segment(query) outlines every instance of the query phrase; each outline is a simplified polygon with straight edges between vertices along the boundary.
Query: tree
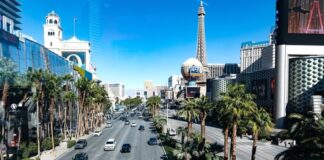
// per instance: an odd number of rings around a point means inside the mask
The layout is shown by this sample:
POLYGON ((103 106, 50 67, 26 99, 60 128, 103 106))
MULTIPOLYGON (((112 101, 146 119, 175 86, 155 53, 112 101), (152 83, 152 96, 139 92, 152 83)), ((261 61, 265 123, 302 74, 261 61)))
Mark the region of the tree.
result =
POLYGON ((195 100, 195 105, 197 109, 198 109, 200 113, 199 112, 199 117, 201 125, 201 139, 204 139, 205 137, 205 127, 206 129, 205 124, 207 115, 209 111, 211 111, 212 107, 213 108, 215 107, 209 102, 208 97, 204 96, 201 97, 196 99, 195 100))
POLYGON ((85 126, 81 124, 88 123, 87 118, 86 120, 83 114, 84 113, 86 113, 86 116, 88 112, 85 112, 86 108, 85 110, 86 97, 88 96, 90 88, 91 83, 87 78, 83 77, 82 77, 77 80, 76 85, 78 92, 78 104, 77 113, 78 117, 77 124, 78 125, 77 130, 77 137, 83 135, 85 131, 85 126))
POLYGON ((226 101, 221 100, 217 102, 216 109, 217 119, 219 123, 220 126, 222 127, 224 136, 224 160, 228 160, 228 146, 229 130, 231 127, 231 114, 229 110, 224 106, 226 106, 228 105, 226 101))
POLYGON ((156 96, 152 96, 154 97, 149 97, 146 103, 146 107, 147 105, 148 107, 149 108, 153 118, 159 114, 159 110, 161 101, 160 97, 156 96))
MULTIPOLYGON (((0 86, 2 86, 2 95, 0 105, 2 111, 3 109, 3 113, 4 113, 1 118, 2 126, 1 137, 1 142, 2 146, 6 137, 5 129, 7 126, 6 127, 6 123, 8 120, 8 107, 7 100, 9 96, 10 83, 11 85, 15 80, 15 79, 18 75, 17 68, 16 64, 11 60, 7 58, 2 57, 1 59, 0 57, 0 86)), ((3 159, 2 154, 1 152, 0 158, 3 159)))
POLYGON ((256 108, 256 109, 251 116, 248 121, 248 125, 252 128, 253 136, 253 142, 252 151, 251 160, 255 160, 255 156, 257 149, 257 144, 260 133, 264 133, 268 134, 271 133, 273 124, 271 120, 271 118, 268 112, 263 108, 259 107, 260 108, 256 108))
POLYGON ((240 84, 236 84, 232 85, 228 85, 228 92, 220 94, 222 96, 221 100, 224 104, 222 113, 224 113, 226 118, 230 121, 232 129, 231 134, 231 148, 230 153, 232 160, 236 160, 236 140, 238 124, 241 122, 242 118, 249 116, 255 110, 256 106, 256 105, 253 100, 254 96, 252 94, 246 93, 246 89, 244 85, 240 84))
POLYGON ((62 86, 62 78, 55 75, 48 71, 46 71, 45 74, 45 88, 48 93, 49 99, 50 97, 50 106, 49 110, 50 116, 50 130, 51 134, 52 148, 54 154, 55 145, 54 138, 54 125, 55 117, 54 117, 56 105, 57 105, 60 98, 61 98, 62 86))
POLYGON ((161 133, 163 130, 163 126, 166 124, 167 120, 163 117, 159 116, 155 116, 157 117, 154 117, 153 122, 157 130, 157 131, 161 133))
POLYGON ((276 155, 275 160, 313 160, 322 160, 324 156, 324 119, 323 117, 312 112, 309 112, 304 115, 295 113, 290 114, 288 117, 295 122, 289 129, 288 134, 286 138, 292 139, 296 140, 296 145, 276 155))
POLYGON ((198 118, 199 116, 199 110, 195 107, 196 105, 194 101, 194 100, 189 99, 183 102, 182 106, 178 112, 178 115, 185 118, 187 122, 188 132, 188 134, 187 134, 190 138, 192 131, 192 120, 198 118))
POLYGON ((184 140, 187 135, 188 131, 188 128, 182 127, 178 127, 177 130, 177 134, 180 135, 181 135, 181 145, 184 145, 184 140))

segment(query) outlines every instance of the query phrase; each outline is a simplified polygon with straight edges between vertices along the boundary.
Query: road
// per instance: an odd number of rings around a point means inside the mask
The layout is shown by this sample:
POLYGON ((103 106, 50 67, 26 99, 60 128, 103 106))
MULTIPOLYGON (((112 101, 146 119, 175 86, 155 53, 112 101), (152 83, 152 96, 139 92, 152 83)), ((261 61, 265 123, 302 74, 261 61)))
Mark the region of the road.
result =
POLYGON ((95 137, 91 136, 87 141, 89 145, 85 148, 80 150, 73 150, 69 152, 64 154, 60 157, 56 159, 60 160, 72 160, 76 153, 82 152, 86 152, 89 156, 89 160, 109 160, 107 159, 116 160, 160 160, 163 158, 164 154, 162 147, 160 145, 150 146, 147 143, 150 137, 156 137, 156 134, 149 129, 152 124, 151 122, 147 122, 142 120, 135 117, 133 118, 129 118, 130 121, 135 120, 137 124, 137 127, 130 127, 130 125, 124 125, 124 122, 120 120, 113 120, 113 127, 104 129, 102 135, 99 137, 95 137), (115 151, 105 151, 103 150, 105 142, 110 138, 115 138, 117 145, 115 151), (120 153, 120 150, 123 143, 130 143, 132 147, 131 153, 120 153), (139 125, 145 125, 145 130, 146 131, 142 132, 138 130, 139 125))
MULTIPOLYGON (((275 145, 270 145, 272 144, 262 142, 258 142, 257 147, 256 159, 269 160, 273 160, 275 156, 279 153, 283 151, 288 148, 275 145)), ((242 138, 238 137, 237 140, 237 159, 240 160, 244 160, 251 159, 252 141, 253 143, 253 141, 245 137, 242 138)), ((207 141, 213 143, 217 142, 218 144, 222 145, 224 144, 224 140, 222 132, 222 130, 218 128, 207 126, 206 127, 206 137, 207 141)), ((184 126, 185 127, 187 125, 186 122, 173 119, 169 119, 169 126, 173 128, 176 128, 180 126, 184 126)), ((193 124, 193 129, 197 131, 198 132, 200 132, 200 125, 198 124, 193 124)))

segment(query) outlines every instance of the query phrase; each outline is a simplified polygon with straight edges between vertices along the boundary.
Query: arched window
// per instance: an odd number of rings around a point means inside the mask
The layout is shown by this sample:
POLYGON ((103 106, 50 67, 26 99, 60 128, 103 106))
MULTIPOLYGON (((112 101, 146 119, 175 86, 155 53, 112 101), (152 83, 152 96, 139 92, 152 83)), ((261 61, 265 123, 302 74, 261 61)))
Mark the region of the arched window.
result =
POLYGON ((53 22, 52 18, 51 20, 50 18, 49 23, 52 24, 53 22))
POLYGON ((48 36, 52 35, 51 34, 51 32, 48 32, 48 36))
POLYGON ((54 20, 54 24, 57 24, 57 20, 54 20))
POLYGON ((50 44, 51 47, 53 45, 51 41, 50 44))

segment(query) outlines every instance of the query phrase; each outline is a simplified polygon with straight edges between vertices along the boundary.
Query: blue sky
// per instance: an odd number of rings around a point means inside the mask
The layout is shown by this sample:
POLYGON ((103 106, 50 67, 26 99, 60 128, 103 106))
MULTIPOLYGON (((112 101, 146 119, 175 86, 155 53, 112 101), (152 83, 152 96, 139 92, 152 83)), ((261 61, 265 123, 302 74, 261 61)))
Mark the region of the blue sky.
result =
MULTIPOLYGON (((94 48, 92 52, 92 62, 97 66, 97 76, 105 82, 123 82, 128 89, 143 88, 144 80, 153 80, 155 85, 166 85, 169 75, 180 74, 180 66, 187 58, 195 57, 196 51, 197 29, 197 12, 200 0, 21 0, 22 18, 22 26, 23 32, 33 37, 39 42, 43 44, 43 25, 47 14, 53 10, 59 14, 63 30, 63 39, 70 39, 73 35, 73 17, 78 18, 76 33, 78 38, 82 40, 90 40, 94 48)), ((269 31, 274 24, 275 10, 275 0, 206 0, 205 10, 207 15, 205 19, 208 63, 239 63, 241 43, 245 41, 259 41, 268 40, 269 31)))

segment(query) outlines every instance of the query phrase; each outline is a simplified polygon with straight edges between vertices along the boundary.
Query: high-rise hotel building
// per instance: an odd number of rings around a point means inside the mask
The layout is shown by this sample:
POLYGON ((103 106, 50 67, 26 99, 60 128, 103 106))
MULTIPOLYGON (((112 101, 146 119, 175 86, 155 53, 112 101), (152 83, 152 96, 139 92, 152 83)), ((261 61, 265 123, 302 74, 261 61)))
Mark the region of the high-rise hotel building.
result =
POLYGON ((261 57, 262 55, 262 51, 264 48, 269 46, 269 41, 264 41, 258 42, 248 41, 250 42, 246 42, 242 43, 241 48, 240 62, 241 66, 240 67, 241 73, 250 73, 258 71, 262 69, 262 61, 261 57))

